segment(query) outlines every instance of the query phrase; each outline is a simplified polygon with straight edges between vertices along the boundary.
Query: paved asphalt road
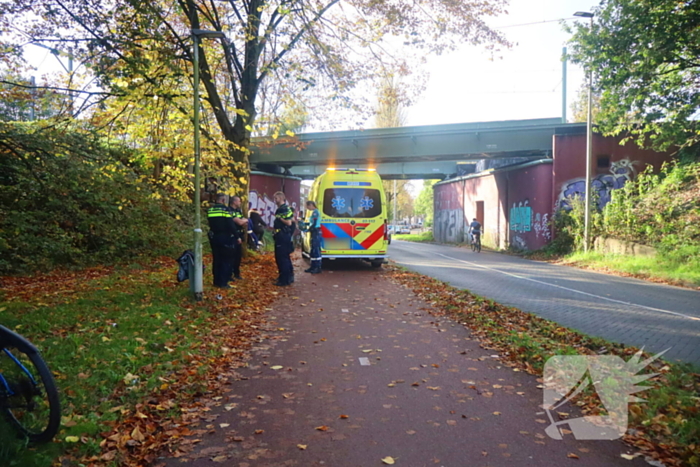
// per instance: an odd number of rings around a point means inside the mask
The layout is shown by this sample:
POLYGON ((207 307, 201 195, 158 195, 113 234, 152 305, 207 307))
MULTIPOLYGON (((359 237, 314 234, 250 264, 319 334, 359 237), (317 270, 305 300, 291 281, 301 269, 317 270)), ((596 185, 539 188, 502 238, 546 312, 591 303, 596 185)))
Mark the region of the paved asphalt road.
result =
POLYGON ((676 287, 660 285, 639 280, 614 276, 524 259, 492 252, 474 253, 464 248, 399 241, 392 241, 389 252, 392 260, 401 265, 415 271, 438 279, 509 306, 515 307, 591 335, 657 352, 669 349, 664 357, 670 360, 680 360, 700 366, 700 292, 676 287))

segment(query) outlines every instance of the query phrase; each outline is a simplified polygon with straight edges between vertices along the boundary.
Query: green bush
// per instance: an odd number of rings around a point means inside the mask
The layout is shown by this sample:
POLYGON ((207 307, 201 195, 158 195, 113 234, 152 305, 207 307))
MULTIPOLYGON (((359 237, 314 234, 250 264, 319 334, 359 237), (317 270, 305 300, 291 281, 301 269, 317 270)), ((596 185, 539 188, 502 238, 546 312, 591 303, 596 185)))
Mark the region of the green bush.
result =
MULTIPOLYGON (((597 204, 595 198, 590 205, 594 206, 590 218, 590 240, 600 236, 615 238, 653 246, 666 254, 684 261, 690 260, 700 247, 700 162, 665 165, 660 173, 654 174, 650 168, 639 174, 636 179, 625 184, 622 188, 612 191, 611 200, 601 211, 595 208, 597 204)), ((545 249, 547 253, 566 254, 583 248, 584 220, 585 211, 583 198, 569 199, 570 211, 559 210, 552 219, 556 237, 545 249)))
POLYGON ((623 188, 612 192, 611 202, 603 209, 603 235, 650 245, 669 253, 687 246, 695 249, 700 243, 700 163, 665 165, 660 173, 654 175, 649 169, 642 173, 632 182, 627 183, 623 188))
POLYGON ((130 261, 132 257, 143 255, 177 254, 190 234, 186 223, 191 219, 190 209, 153 188, 135 166, 124 161, 134 160, 124 147, 110 147, 91 133, 78 128, 42 127, 31 124, 0 124, 0 274, 15 274, 55 268, 130 261))

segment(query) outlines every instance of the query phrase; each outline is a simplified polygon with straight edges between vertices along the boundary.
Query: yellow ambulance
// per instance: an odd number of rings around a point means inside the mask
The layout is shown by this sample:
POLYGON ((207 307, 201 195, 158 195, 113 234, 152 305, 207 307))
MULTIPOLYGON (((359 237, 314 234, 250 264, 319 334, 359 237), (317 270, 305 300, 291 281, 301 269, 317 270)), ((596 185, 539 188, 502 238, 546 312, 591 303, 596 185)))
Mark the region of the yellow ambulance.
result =
MULTIPOLYGON (((326 259, 347 258, 363 259, 369 261, 373 267, 379 268, 387 257, 388 231, 386 205, 386 197, 379 174, 373 169, 328 168, 325 172, 315 179, 310 191, 308 199, 316 202, 321 215, 322 257, 326 259)), ((309 257, 310 247, 310 235, 307 231, 304 235, 302 251, 305 257, 309 257)), ((306 212, 306 221, 310 214, 306 212)))

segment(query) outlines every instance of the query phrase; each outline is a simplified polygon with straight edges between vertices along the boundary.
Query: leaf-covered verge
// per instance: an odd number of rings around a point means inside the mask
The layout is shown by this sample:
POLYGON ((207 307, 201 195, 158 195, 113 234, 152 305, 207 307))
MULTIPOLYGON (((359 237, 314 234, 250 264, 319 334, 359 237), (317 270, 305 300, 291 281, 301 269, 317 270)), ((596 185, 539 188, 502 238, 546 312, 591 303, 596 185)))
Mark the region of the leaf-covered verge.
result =
POLYGON ((48 270, 58 266, 68 267, 127 262, 140 255, 178 254, 192 234, 187 221, 193 217, 191 204, 175 198, 152 182, 148 168, 138 164, 138 152, 98 137, 92 132, 73 125, 8 124, 0 122, 0 274, 20 274, 40 270, 48 270))
MULTIPOLYGON (((440 281, 395 267, 391 267, 392 279, 407 287, 433 307, 432 314, 455 320, 468 327, 486 348, 500 351, 503 363, 541 377, 545 361, 553 355, 588 355, 609 354, 618 355, 626 360, 636 353, 638 349, 608 342, 602 339, 588 336, 512 307, 507 307, 475 295, 466 290, 460 290, 440 281)), ((651 380, 651 387, 639 395, 648 402, 630 404, 629 429, 623 440, 643 451, 648 457, 662 461, 666 466, 700 466, 699 448, 700 430, 700 374, 692 366, 655 361, 646 370, 660 374, 651 380)), ((585 414, 595 415, 600 411, 599 400, 590 392, 577 403, 585 414)))
MULTIPOLYGON (((48 467, 53 465, 114 466, 149 466, 165 449, 180 457, 194 447, 181 439, 187 435, 208 432, 206 419, 211 405, 226 405, 226 380, 243 362, 247 350, 265 322, 265 313, 278 293, 269 289, 277 271, 271 254, 245 258, 243 266, 244 281, 234 283, 234 289, 221 292, 205 286, 205 300, 199 303, 191 302, 187 283, 178 284, 175 279, 177 264, 170 258, 162 258, 147 265, 134 264, 119 269, 100 267, 70 273, 58 272, 30 277, 3 277, 0 295, 0 323, 21 333, 37 345, 54 373, 62 399, 62 428, 54 443, 30 448, 12 436, 4 420, 0 419, 0 465, 10 467, 48 467)), ((208 265, 206 279, 210 278, 208 265)))

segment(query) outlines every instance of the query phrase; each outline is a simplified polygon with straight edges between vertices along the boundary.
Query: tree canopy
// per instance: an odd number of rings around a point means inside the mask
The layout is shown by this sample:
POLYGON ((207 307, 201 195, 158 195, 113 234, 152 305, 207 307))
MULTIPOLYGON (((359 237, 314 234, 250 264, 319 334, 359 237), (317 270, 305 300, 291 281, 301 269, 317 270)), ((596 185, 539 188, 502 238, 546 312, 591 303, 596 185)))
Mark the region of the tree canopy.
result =
POLYGON ((641 146, 664 150, 674 145, 683 148, 697 147, 700 137, 699 115, 700 103, 700 3, 695 1, 661 0, 604 0, 594 10, 595 16, 591 29, 587 21, 576 25, 571 50, 573 60, 593 70, 596 90, 601 93, 600 112, 597 123, 606 134, 631 134, 641 146))
MULTIPOLYGON (((361 82, 375 78, 377 66, 395 70, 398 75, 406 75, 424 55, 440 53, 465 42, 493 48, 507 44, 502 35, 489 28, 484 18, 503 12, 505 0, 233 0, 216 1, 190 0, 139 2, 120 0, 105 3, 99 0, 0 0, 0 37, 4 38, 0 61, 15 60, 19 45, 28 42, 46 43, 56 48, 69 48, 76 59, 84 62, 96 79, 94 86, 105 92, 89 96, 97 108, 112 109, 97 122, 105 127, 121 125, 122 136, 130 137, 134 130, 125 128, 127 123, 178 120, 185 124, 191 115, 192 63, 192 30, 224 31, 226 39, 202 38, 200 48, 200 74, 205 113, 202 132, 209 146, 202 149, 222 154, 221 162, 242 186, 246 183, 249 169, 248 150, 253 133, 277 135, 277 130, 260 127, 282 127, 282 123, 269 116, 258 119, 260 111, 274 108, 281 96, 315 95, 317 103, 354 107, 351 91, 361 82)), ((312 106, 306 110, 314 114, 319 108, 312 106)))
POLYGON ((431 226, 433 222, 434 206, 434 201, 433 185, 440 180, 424 180, 424 185, 417 197, 414 207, 415 214, 424 217, 426 226, 431 226))

